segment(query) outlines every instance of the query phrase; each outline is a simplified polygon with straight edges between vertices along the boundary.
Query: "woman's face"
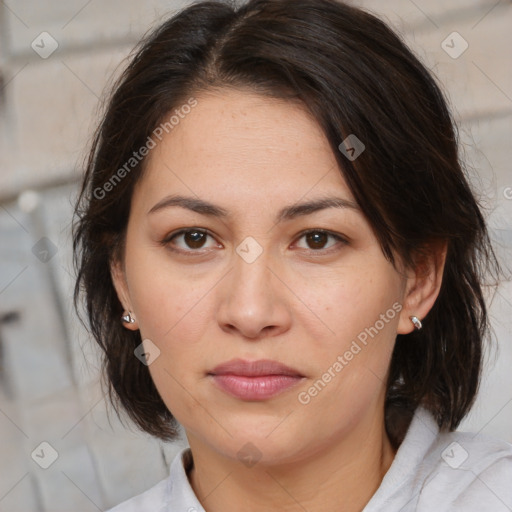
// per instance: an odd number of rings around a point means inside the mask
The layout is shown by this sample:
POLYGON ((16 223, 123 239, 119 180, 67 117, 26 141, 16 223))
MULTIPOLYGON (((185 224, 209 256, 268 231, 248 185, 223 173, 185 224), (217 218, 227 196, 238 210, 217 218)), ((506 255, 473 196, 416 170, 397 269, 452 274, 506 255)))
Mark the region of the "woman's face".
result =
POLYGON ((150 358, 149 370, 162 399, 187 432, 190 441, 232 458, 251 450, 262 462, 293 461, 348 439, 357 440, 382 413, 387 370, 397 331, 409 332, 413 329, 402 307, 408 281, 386 260, 372 231, 342 177, 327 141, 314 120, 296 104, 238 91, 225 91, 197 96, 197 106, 172 129, 150 153, 146 173, 135 188, 127 233, 124 272, 114 270, 116 286, 124 306, 133 312, 150 358), (288 371, 272 366, 216 368, 235 359, 247 362, 270 360, 287 366, 288 371), (331 198, 326 208, 312 204, 331 198))

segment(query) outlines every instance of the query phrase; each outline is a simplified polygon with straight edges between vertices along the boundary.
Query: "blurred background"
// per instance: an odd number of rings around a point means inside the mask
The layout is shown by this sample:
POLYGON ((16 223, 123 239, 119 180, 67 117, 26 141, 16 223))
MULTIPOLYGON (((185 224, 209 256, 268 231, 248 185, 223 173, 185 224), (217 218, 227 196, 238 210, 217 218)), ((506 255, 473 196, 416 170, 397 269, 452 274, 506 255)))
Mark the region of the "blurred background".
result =
MULTIPOLYGON (((174 0, 70 0, 66 1, 0 0, 0 503, 0 512, 65 511, 85 512, 104 510, 146 489, 167 475, 169 462, 185 440, 167 446, 121 423, 106 405, 100 384, 98 355, 88 335, 79 324, 72 307, 73 270, 71 262, 70 231, 73 201, 77 193, 82 161, 98 118, 98 109, 105 90, 142 34, 160 21, 191 2, 174 0)), ((393 25, 441 82, 459 124, 463 155, 474 187, 483 204, 500 258, 512 262, 512 58, 512 3, 508 0, 355 0, 351 3, 373 11, 393 25)), ((512 440, 512 287, 510 278, 488 297, 494 330, 495 347, 488 351, 481 391, 476 406, 461 428, 512 440)))

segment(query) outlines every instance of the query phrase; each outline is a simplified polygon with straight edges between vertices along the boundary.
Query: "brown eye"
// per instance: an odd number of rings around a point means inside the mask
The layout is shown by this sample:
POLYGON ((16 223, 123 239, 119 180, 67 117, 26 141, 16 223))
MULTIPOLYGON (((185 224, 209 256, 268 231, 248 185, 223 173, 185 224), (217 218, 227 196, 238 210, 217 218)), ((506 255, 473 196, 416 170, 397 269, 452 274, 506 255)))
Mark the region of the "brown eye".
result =
POLYGON ((181 230, 167 237, 162 243, 172 249, 184 252, 195 252, 201 249, 207 249, 215 247, 215 243, 210 242, 210 246, 207 245, 208 238, 214 241, 213 237, 206 231, 199 229, 192 228, 181 230))
POLYGON ((300 236, 299 240, 305 240, 305 244, 299 244, 300 248, 308 249, 314 251, 319 251, 325 249, 329 249, 333 247, 337 244, 346 245, 348 242, 341 236, 337 234, 322 230, 312 230, 305 232, 300 236))
POLYGON ((319 249, 324 248, 328 240, 328 234, 321 232, 312 232, 305 235, 307 242, 308 246, 313 249, 319 249))
POLYGON ((186 245, 190 248, 197 249, 202 247, 208 235, 206 233, 199 231, 188 231, 183 235, 186 245))

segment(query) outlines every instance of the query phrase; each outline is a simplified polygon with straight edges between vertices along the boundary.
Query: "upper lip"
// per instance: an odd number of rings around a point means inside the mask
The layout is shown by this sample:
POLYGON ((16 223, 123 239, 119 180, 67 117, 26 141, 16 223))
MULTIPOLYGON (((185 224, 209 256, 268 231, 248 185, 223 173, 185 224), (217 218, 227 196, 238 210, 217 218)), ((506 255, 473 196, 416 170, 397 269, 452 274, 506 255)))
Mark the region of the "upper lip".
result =
POLYGON ((234 359, 218 365, 208 373, 211 375, 229 375, 252 376, 279 375, 298 376, 302 377, 302 375, 296 370, 276 361, 265 359, 253 361, 248 361, 240 359, 234 359))

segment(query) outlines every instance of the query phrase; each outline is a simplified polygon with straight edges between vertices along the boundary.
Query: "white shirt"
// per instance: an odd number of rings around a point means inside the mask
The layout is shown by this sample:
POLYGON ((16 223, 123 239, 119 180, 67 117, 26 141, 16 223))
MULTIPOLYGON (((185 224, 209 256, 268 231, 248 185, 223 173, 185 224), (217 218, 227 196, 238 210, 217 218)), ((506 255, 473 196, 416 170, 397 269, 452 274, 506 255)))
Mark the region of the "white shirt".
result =
MULTIPOLYGON (((485 436, 461 432, 441 433, 432 415, 423 408, 418 408, 392 463, 376 492, 363 510, 369 512, 512 512, 512 444, 485 436)), ((186 470, 191 463, 190 448, 185 448, 176 455, 171 465, 169 477, 142 494, 130 499, 107 512, 205 512, 189 483, 186 470)))

